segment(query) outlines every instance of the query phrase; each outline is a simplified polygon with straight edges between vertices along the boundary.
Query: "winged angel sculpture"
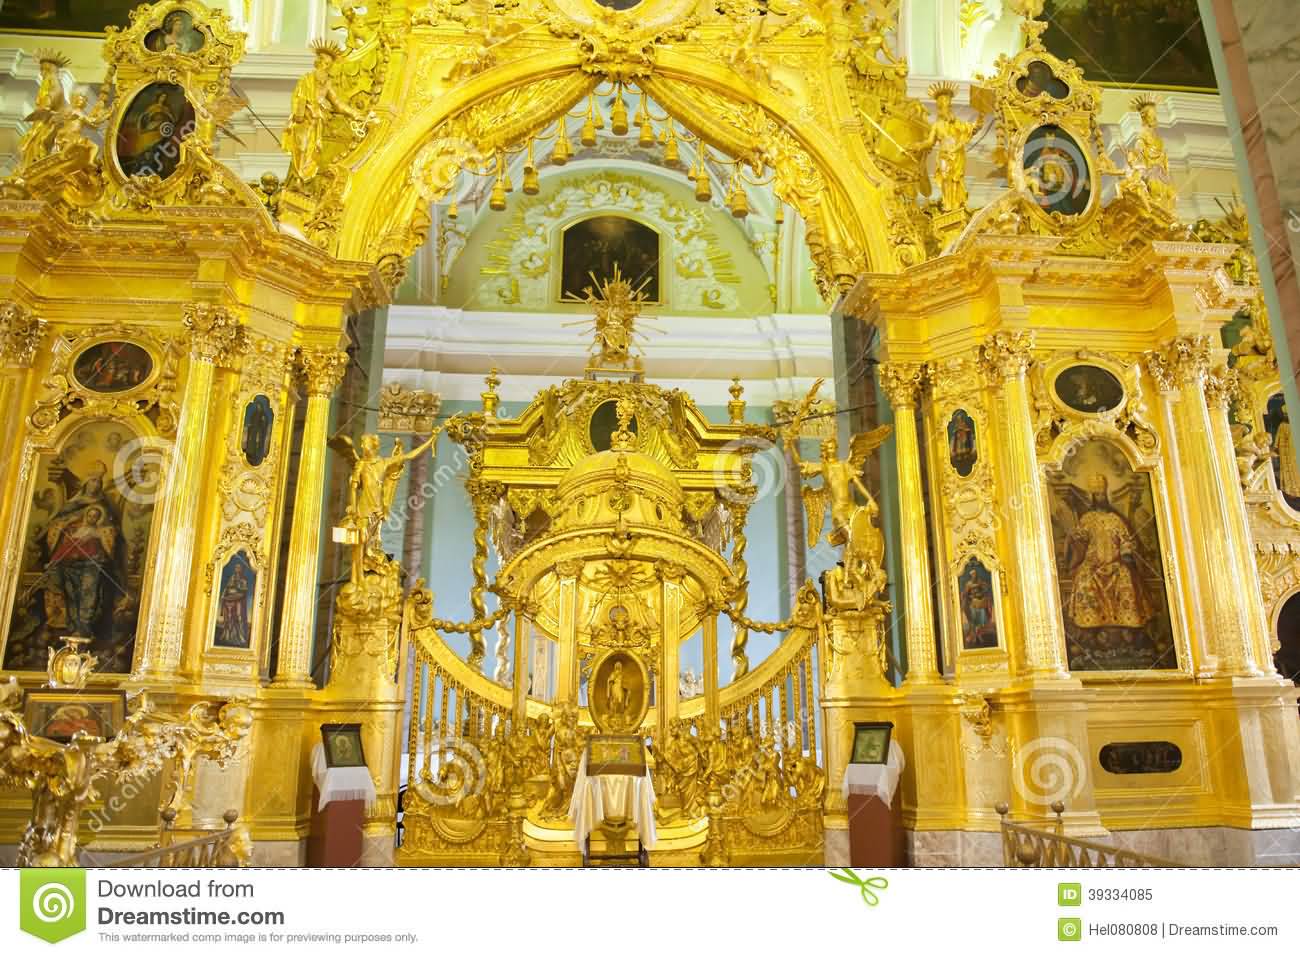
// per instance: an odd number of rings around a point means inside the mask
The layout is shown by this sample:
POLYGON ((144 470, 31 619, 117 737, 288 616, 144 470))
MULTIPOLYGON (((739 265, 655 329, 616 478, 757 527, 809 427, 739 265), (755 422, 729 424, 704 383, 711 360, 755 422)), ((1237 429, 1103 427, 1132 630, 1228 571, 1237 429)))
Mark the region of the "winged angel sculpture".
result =
POLYGON ((819 379, 806 396, 786 433, 786 441, 804 479, 821 476, 821 486, 803 485, 802 496, 805 505, 809 547, 815 547, 820 540, 828 504, 831 517, 828 543, 842 548, 841 565, 830 574, 828 598, 833 602, 849 602, 860 611, 881 592, 887 582, 883 567, 884 541, 876 522, 879 511, 877 503, 861 480, 861 472, 870 456, 891 433, 893 427, 886 425, 852 437, 848 458, 839 459, 837 439, 830 437, 821 442, 820 462, 805 462, 798 456, 798 430, 823 382, 819 379), (866 501, 858 505, 857 494, 866 501))
POLYGON ((438 427, 426 441, 409 452, 405 451, 399 439, 388 457, 380 454, 379 436, 373 434, 363 436, 359 454, 350 437, 339 435, 330 440, 329 446, 348 461, 352 470, 349 485, 349 506, 341 524, 345 532, 345 541, 353 547, 351 578, 354 585, 360 587, 368 559, 379 555, 380 531, 392 508, 401 474, 406 464, 430 450, 440 431, 438 427))

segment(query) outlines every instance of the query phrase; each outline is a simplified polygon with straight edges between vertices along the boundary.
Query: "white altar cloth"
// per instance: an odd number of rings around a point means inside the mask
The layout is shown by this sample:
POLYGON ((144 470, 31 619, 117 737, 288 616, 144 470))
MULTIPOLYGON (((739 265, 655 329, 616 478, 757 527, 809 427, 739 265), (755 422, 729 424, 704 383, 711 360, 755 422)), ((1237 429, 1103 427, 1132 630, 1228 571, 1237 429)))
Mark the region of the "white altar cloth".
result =
POLYGON ((322 810, 330 803, 336 801, 364 800, 370 806, 376 799, 376 791, 368 766, 331 768, 327 767, 323 743, 317 743, 312 752, 311 758, 313 778, 320 795, 318 810, 322 810))
POLYGON ((641 843, 646 849, 653 849, 657 839, 654 811, 655 796, 649 769, 644 776, 618 775, 587 776, 587 755, 584 747, 575 779, 573 795, 569 810, 569 819, 574 823, 574 837, 579 847, 583 847, 594 827, 606 818, 607 809, 632 819, 641 843))
POLYGON ((888 806, 892 806, 892 799, 905 763, 903 752, 898 742, 891 739, 887 764, 878 765, 866 764, 850 764, 846 769, 843 781, 843 794, 846 799, 851 794, 876 796, 888 806))

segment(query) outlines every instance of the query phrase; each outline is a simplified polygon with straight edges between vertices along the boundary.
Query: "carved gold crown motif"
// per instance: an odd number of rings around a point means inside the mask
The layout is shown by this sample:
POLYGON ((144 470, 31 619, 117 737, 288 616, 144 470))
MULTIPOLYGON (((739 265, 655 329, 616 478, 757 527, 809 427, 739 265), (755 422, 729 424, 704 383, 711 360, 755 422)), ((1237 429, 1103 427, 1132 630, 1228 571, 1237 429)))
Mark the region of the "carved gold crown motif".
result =
POLYGON ((46 48, 37 50, 36 57, 40 64, 51 63, 60 69, 66 69, 71 62, 69 57, 62 52, 46 48))
POLYGON ((1150 107, 1154 107, 1158 108, 1161 102, 1161 98, 1155 95, 1148 93, 1143 93, 1133 98, 1131 102, 1131 108, 1134 112, 1141 113, 1143 109, 1150 107))
POLYGON ((312 43, 310 48, 314 55, 318 56, 323 55, 329 56, 333 59, 337 59, 343 56, 345 52, 341 46, 336 42, 331 40, 319 40, 312 43))
POLYGON ((934 83, 928 88, 927 93, 931 98, 937 100, 943 97, 954 98, 958 92, 956 84, 951 81, 939 81, 934 83))

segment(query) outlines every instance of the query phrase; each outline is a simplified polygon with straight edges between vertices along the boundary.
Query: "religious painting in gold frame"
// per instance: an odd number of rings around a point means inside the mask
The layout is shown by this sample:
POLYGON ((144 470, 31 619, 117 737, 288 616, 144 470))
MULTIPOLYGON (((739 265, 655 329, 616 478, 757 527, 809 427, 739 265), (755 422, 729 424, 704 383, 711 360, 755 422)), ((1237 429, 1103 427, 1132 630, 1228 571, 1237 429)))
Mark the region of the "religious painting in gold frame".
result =
POLYGON ((617 649, 607 652, 594 662, 588 687, 589 709, 593 722, 603 734, 631 733, 640 727, 649 709, 650 679, 645 665, 638 657, 625 650, 617 649))
POLYGON ((1159 516, 1150 473, 1133 468, 1120 447, 1101 437, 1078 442, 1063 458, 1059 471, 1049 475, 1048 488, 1057 572, 1069 670, 1076 672, 1118 672, 1175 670, 1179 665, 1160 537, 1159 516))
POLYGON ((79 732, 94 737, 109 740, 115 737, 125 721, 126 713, 126 699, 124 690, 29 689, 24 696, 23 711, 24 723, 30 734, 66 744, 79 732))
POLYGON ((615 265, 634 290, 640 289, 649 305, 663 302, 662 239, 658 231, 646 223, 626 215, 600 214, 579 220, 565 227, 560 238, 559 300, 564 301, 586 301, 586 289, 595 289, 595 283, 613 278, 615 265))
POLYGON ((129 24, 131 11, 140 5, 140 0, 12 0, 0 7, 0 31, 15 33, 72 36, 103 36, 107 26, 123 28, 129 24))
POLYGON ((66 634, 92 639, 86 650, 98 657, 98 673, 121 674, 131 671, 161 463, 149 452, 149 438, 125 421, 92 419, 72 423, 45 447, 29 449, 33 476, 22 526, 15 533, 17 575, 10 598, 9 625, 1 666, 10 671, 44 671, 48 649, 66 634))
POLYGON ((1041 17, 1048 25, 1041 39, 1047 49, 1063 60, 1073 59, 1094 81, 1113 86, 1191 89, 1213 92, 1217 85, 1205 29, 1195 0, 1046 0, 1041 17))
POLYGON ((642 739, 635 735, 593 735, 588 739, 587 758, 587 772, 589 776, 616 775, 644 776, 646 772, 645 747, 642 739))

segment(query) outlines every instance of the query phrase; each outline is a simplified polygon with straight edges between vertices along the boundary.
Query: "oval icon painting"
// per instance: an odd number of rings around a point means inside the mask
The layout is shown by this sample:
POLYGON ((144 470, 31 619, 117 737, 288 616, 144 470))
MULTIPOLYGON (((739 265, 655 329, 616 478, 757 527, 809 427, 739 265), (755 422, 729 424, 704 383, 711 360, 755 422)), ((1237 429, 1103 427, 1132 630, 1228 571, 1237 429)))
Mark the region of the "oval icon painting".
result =
POLYGON ((73 365, 73 374, 76 381, 82 388, 96 393, 109 394, 126 392, 148 382, 153 370, 153 360, 147 351, 135 344, 121 341, 101 342, 88 348, 78 355, 73 365))
POLYGON ((1094 414, 1109 411, 1120 405, 1124 398, 1123 386, 1113 374, 1102 368, 1090 365, 1079 365, 1068 368, 1057 376, 1054 386, 1058 398, 1067 406, 1077 411, 1094 414))
POLYGON ((1046 125, 1037 128, 1030 135, 1025 145, 1023 159, 1025 185, 1039 207, 1045 212, 1071 216, 1082 214, 1089 206, 1092 194, 1089 167, 1084 151, 1067 131, 1057 125, 1046 125))
POLYGON ((122 173, 129 177, 153 174, 164 180, 175 171, 180 162, 181 144, 194 130, 196 113, 179 85, 168 83, 151 83, 143 88, 132 101, 124 114, 116 140, 116 154, 122 173))

